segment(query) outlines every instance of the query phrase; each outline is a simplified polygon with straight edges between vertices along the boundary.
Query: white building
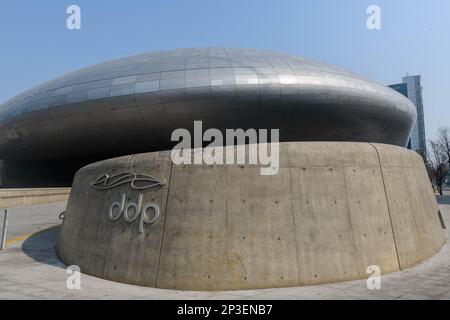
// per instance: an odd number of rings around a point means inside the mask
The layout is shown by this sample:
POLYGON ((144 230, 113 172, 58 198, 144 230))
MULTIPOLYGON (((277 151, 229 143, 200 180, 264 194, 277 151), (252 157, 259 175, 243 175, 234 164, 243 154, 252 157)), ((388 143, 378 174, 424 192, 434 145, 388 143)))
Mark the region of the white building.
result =
POLYGON ((398 84, 392 85, 390 87, 406 96, 412 101, 416 108, 417 112, 417 121, 412 132, 408 148, 412 150, 416 151, 422 154, 422 155, 426 155, 426 145, 425 122, 424 118, 423 97, 423 89, 421 85, 421 78, 420 74, 415 76, 407 76, 402 78, 402 83, 398 84))

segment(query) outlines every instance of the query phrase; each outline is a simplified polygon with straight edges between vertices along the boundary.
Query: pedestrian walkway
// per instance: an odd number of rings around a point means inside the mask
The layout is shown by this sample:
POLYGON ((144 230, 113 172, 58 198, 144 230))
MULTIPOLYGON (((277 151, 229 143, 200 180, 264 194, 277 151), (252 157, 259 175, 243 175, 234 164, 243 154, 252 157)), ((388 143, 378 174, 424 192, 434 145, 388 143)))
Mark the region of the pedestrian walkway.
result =
MULTIPOLYGON (((66 267, 56 256, 54 248, 59 232, 58 214, 64 209, 64 203, 57 204, 15 209, 11 211, 9 246, 7 250, 0 253, 0 299, 225 299, 391 299, 450 299, 450 245, 447 241, 440 251, 430 259, 412 268, 383 276, 380 290, 368 290, 365 280, 306 287, 218 292, 198 292, 165 290, 141 287, 112 282, 86 275, 81 275, 81 290, 69 290, 66 286, 67 275, 66 267), (34 234, 20 238, 19 233, 27 234, 41 230, 34 234)), ((438 197, 445 224, 450 227, 450 196, 438 197)), ((449 230, 446 230, 446 237, 449 237, 449 230)))

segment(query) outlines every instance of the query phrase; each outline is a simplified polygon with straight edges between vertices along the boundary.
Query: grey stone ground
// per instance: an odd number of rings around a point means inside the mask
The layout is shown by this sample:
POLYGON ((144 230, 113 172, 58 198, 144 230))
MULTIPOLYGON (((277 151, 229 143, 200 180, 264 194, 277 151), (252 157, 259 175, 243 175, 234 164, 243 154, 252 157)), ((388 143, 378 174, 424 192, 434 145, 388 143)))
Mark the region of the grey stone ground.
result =
MULTIPOLYGON (((30 207, 20 207, 9 209, 8 222, 9 227, 8 230, 8 239, 12 239, 39 231, 61 223, 58 217, 61 212, 65 210, 66 202, 61 202, 47 205, 37 205, 30 207)), ((3 209, 0 213, 0 221, 3 222, 3 209)), ((1 229, 1 222, 0 224, 0 231, 1 229)))
MULTIPOLYGON (((37 233, 25 240, 21 240, 20 236, 42 230, 59 223, 58 214, 64 209, 64 203, 11 209, 11 213, 7 250, 0 253, 0 299, 415 299, 450 299, 450 245, 448 241, 441 250, 432 258, 412 268, 399 272, 382 276, 381 290, 368 290, 364 280, 308 287, 222 292, 196 292, 165 290, 139 287, 112 282, 85 275, 81 275, 81 290, 70 290, 66 288, 67 273, 65 267, 55 255, 54 246, 60 229, 53 228, 37 233)), ((450 227, 450 192, 448 196, 438 197, 446 225, 450 227)), ((450 231, 446 230, 447 239, 450 231)))

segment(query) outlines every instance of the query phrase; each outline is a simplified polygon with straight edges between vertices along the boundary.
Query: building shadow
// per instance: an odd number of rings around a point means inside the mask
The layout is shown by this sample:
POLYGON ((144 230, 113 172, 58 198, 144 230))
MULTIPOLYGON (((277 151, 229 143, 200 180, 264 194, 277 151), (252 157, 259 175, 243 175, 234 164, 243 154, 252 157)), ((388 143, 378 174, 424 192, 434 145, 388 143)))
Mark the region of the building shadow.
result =
POLYGON ((66 269, 66 265, 58 258, 55 247, 59 236, 60 229, 61 225, 58 225, 41 231, 34 234, 25 240, 22 245, 21 248, 24 253, 35 261, 53 266, 62 268, 66 269))

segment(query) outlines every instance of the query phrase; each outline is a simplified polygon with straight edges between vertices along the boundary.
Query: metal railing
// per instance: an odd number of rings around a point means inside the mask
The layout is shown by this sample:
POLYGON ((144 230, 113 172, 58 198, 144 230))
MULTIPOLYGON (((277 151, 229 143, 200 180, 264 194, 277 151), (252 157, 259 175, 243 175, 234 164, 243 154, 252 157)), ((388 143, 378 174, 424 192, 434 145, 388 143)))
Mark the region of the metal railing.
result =
POLYGON ((1 246, 0 250, 5 250, 6 248, 6 239, 7 231, 8 215, 8 211, 6 208, 4 211, 4 216, 2 229, 1 246))

